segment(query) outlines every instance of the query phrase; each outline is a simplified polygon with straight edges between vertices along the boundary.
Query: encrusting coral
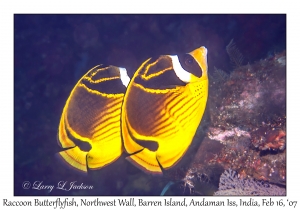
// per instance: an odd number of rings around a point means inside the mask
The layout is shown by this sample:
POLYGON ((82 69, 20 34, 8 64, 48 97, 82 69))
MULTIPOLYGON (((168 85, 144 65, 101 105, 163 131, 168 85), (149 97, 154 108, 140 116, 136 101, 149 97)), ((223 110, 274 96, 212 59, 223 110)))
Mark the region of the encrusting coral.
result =
POLYGON ((255 180, 252 178, 245 179, 239 178, 237 172, 230 169, 228 170, 227 170, 223 173, 222 174, 220 178, 219 189, 213 194, 216 195, 235 195, 242 196, 240 195, 248 196, 252 196, 254 195, 259 196, 263 195, 268 196, 285 196, 286 194, 286 190, 275 185, 273 185, 267 182, 259 181, 255 180))
MULTIPOLYGON (((286 73, 285 52, 283 52, 259 61, 253 64, 249 64, 238 67, 231 72, 230 76, 220 77, 215 75, 224 75, 224 72, 219 73, 213 72, 210 77, 210 83, 209 96, 207 110, 210 120, 206 135, 188 169, 184 180, 192 188, 201 180, 193 178, 205 174, 212 185, 216 186, 216 176, 220 176, 221 172, 228 169, 235 170, 241 179, 250 178, 283 186, 286 184, 286 73)), ((222 71, 216 68, 215 71, 222 71)))

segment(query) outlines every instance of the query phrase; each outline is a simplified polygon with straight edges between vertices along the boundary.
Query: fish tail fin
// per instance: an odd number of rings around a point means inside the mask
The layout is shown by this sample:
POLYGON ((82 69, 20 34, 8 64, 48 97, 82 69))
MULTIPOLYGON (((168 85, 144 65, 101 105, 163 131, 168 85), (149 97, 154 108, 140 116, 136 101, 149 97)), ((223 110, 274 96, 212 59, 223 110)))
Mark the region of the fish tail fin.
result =
POLYGON ((60 152, 55 155, 59 158, 57 159, 61 160, 64 164, 65 162, 68 166, 81 172, 87 173, 87 162, 86 157, 88 152, 83 151, 77 146, 60 152))

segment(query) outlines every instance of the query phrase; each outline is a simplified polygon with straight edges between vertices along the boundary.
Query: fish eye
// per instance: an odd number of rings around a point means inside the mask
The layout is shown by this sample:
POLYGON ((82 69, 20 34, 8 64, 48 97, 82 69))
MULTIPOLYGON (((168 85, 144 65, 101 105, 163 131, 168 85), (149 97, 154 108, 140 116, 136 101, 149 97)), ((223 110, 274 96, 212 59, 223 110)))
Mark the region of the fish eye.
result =
POLYGON ((185 64, 188 66, 192 66, 194 62, 194 59, 189 56, 186 56, 185 60, 185 64))

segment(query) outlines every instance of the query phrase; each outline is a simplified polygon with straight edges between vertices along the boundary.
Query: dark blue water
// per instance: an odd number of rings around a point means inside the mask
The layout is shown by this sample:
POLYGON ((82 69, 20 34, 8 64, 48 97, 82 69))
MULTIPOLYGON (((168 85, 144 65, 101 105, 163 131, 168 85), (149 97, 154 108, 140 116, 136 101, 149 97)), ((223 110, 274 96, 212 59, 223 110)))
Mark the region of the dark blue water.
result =
MULTIPOLYGON (((233 69, 226 51, 226 47, 233 38, 244 57, 244 63, 250 63, 271 56, 286 49, 286 15, 14 15, 14 195, 159 195, 165 185, 170 181, 166 178, 158 178, 146 175, 142 173, 126 161, 121 160, 103 170, 91 172, 88 176, 83 176, 66 167, 54 158, 54 154, 60 151, 56 138, 60 116, 66 100, 72 88, 84 73, 92 67, 98 64, 109 64, 126 67, 131 77, 138 67, 145 59, 163 54, 173 54, 189 52, 202 45, 208 49, 208 59, 209 71, 215 67, 229 72, 233 69), (22 184, 26 181, 37 184, 42 182, 41 186, 57 185, 60 181, 83 183, 94 188, 90 190, 51 190, 23 189, 22 184)), ((183 195, 183 190, 174 188, 172 194, 183 195)))

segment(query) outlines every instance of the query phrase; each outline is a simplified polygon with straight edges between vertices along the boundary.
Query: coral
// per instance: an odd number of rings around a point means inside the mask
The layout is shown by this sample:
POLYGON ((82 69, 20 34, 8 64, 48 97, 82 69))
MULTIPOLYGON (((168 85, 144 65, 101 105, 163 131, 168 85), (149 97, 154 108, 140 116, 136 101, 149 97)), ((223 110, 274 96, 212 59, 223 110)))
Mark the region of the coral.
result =
POLYGON ((220 152, 215 154, 215 158, 211 159, 209 164, 219 163, 226 169, 230 168, 239 172, 258 179, 284 185, 285 179, 286 164, 284 158, 279 157, 285 156, 286 138, 286 84, 285 51, 272 57, 250 64, 236 68, 224 82, 219 82, 219 77, 211 77, 210 95, 208 108, 210 113, 211 124, 207 135, 209 139, 218 141, 226 146, 220 152))
POLYGON ((241 66, 243 62, 244 58, 242 54, 238 48, 237 47, 233 39, 232 39, 228 45, 226 46, 226 50, 229 56, 232 63, 237 67, 241 66))
POLYGON ((286 139, 286 134, 284 130, 278 129, 273 128, 272 130, 268 130, 266 127, 262 127, 252 133, 252 139, 251 141, 254 147, 258 148, 260 150, 281 150, 281 151, 285 149, 286 139))
POLYGON ((214 194, 215 195, 235 195, 242 196, 240 195, 250 196, 255 195, 259 196, 263 195, 268 196, 285 196, 286 194, 286 189, 271 184, 267 182, 262 181, 258 181, 252 178, 247 178, 245 179, 239 178, 237 172, 230 169, 228 170, 227 170, 221 175, 220 180, 218 192, 217 190, 214 194))
POLYGON ((244 136, 250 138, 250 136, 249 132, 243 130, 237 127, 231 129, 225 130, 218 128, 210 127, 209 130, 208 137, 211 139, 219 141, 222 143, 224 143, 228 137, 232 137, 235 136, 239 137, 240 136, 244 136))
POLYGON ((214 66, 214 71, 212 75, 211 76, 209 72, 209 76, 213 78, 214 78, 215 82, 223 82, 227 80, 228 80, 229 76, 226 72, 221 69, 219 69, 214 66))

